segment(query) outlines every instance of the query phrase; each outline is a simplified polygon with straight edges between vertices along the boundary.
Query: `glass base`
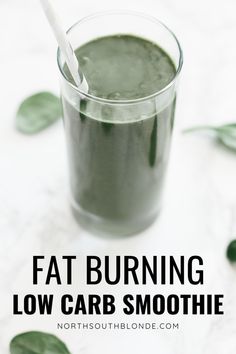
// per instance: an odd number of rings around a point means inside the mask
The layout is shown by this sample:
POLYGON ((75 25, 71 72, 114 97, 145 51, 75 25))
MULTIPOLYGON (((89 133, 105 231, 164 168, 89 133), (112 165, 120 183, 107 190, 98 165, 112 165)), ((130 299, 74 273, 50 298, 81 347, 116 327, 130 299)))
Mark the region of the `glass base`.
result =
POLYGON ((84 210, 76 203, 72 201, 71 205, 73 214, 76 220, 83 228, 92 233, 101 236, 111 237, 113 236, 118 237, 131 236, 139 233, 143 231, 149 227, 156 219, 160 212, 157 212, 153 215, 147 217, 147 218, 140 220, 124 220, 120 221, 112 220, 108 220, 104 218, 99 217, 84 210))

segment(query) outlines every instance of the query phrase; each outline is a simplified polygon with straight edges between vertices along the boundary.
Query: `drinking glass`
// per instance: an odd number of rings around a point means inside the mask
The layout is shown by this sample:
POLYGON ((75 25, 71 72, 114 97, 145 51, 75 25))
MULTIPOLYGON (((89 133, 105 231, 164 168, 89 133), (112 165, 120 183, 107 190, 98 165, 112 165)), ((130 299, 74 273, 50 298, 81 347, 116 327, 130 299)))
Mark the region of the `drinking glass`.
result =
POLYGON ((150 16, 130 11, 120 11, 95 14, 81 20, 71 27, 68 32, 69 39, 75 49, 90 41, 100 37, 122 34, 128 34, 143 38, 155 43, 167 53, 175 65, 176 73, 173 79, 163 88, 147 97, 132 99, 119 100, 114 97, 110 99, 106 99, 84 92, 73 84, 68 78, 62 53, 58 49, 58 63, 60 71, 61 92, 65 130, 68 153, 71 193, 71 202, 73 213, 81 225, 94 232, 112 235, 127 235, 137 233, 149 226, 156 218, 160 210, 165 176, 168 162, 174 119, 178 79, 182 66, 182 51, 179 43, 174 33, 158 20, 150 16))

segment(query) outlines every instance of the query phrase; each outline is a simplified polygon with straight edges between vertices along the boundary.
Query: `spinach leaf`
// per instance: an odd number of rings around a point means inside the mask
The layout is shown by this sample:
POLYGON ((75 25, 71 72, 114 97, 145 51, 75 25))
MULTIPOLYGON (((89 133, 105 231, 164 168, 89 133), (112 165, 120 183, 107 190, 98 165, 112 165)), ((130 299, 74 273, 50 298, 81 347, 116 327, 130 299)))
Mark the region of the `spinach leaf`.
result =
POLYGON ((236 262, 236 240, 232 240, 229 244, 227 248, 226 255, 227 253, 227 258, 232 262, 236 262))
POLYGON ((53 94, 49 92, 40 92, 27 98, 23 101, 18 109, 16 116, 16 128, 21 132, 27 134, 34 134, 46 128, 58 120, 61 116, 61 112, 60 101, 58 97, 53 94))
POLYGON ((185 134, 186 133, 204 130, 205 131, 212 132, 223 145, 232 150, 236 151, 236 123, 231 123, 223 125, 217 127, 211 126, 203 126, 195 127, 184 130, 185 134))
POLYGON ((224 125, 218 128, 217 131, 219 140, 227 147, 231 149, 236 151, 236 124, 232 123, 234 124, 230 124, 224 125))
POLYGON ((41 332, 31 331, 33 332, 28 332, 20 334, 13 338, 10 344, 10 353, 13 354, 70 354, 70 353, 65 344, 55 336, 53 335, 41 332))

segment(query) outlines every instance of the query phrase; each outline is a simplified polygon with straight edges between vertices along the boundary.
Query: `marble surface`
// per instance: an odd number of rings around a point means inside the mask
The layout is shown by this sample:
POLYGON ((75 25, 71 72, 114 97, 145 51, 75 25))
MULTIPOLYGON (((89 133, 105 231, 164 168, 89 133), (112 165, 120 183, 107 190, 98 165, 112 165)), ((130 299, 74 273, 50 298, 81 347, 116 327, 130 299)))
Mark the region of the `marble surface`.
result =
MULTIPOLYGON (((80 17, 95 11, 116 8, 133 9, 151 14, 161 19, 174 30, 182 43, 185 60, 179 94, 175 129, 165 195, 165 206, 159 219, 150 229, 136 237, 109 240, 89 235, 76 224, 70 213, 68 201, 68 186, 67 165, 63 127, 60 122, 39 135, 29 137, 19 134, 14 127, 14 114, 20 101, 29 94, 45 89, 58 93, 58 76, 55 60, 55 43, 37 0, 0 0, 1 82, 0 159, 1 163, 0 186, 0 295, 0 350, 2 354, 7 354, 9 340, 14 334, 27 330, 37 329, 55 333, 65 340, 73 353, 114 353, 143 352, 169 354, 236 354, 236 269, 229 265, 225 257, 225 249, 230 239, 236 238, 236 155, 222 147, 211 139, 203 135, 182 135, 181 130, 186 127, 198 124, 218 124, 236 120, 235 106, 236 54, 235 40, 236 36, 236 4, 234 0, 201 0, 197 1, 179 0, 119 0, 119 6, 105 0, 80 2, 75 0, 55 1, 67 27, 80 17), (74 254, 83 257, 88 254, 135 255, 172 254, 189 256, 196 253, 204 258, 205 284, 199 291, 206 293, 223 293, 225 297, 225 315, 221 317, 166 317, 157 320, 177 322, 181 325, 178 331, 141 332, 57 331, 56 321, 79 321, 75 316, 67 320, 57 314, 47 317, 12 316, 12 293, 24 294, 48 291, 56 294, 67 290, 53 286, 48 289, 32 286, 32 256, 36 254, 53 255, 74 254)), ((182 289, 176 287, 164 290, 179 293, 182 289)), ((151 287, 139 291, 153 293, 155 289, 151 287)), ((183 291, 197 291, 187 285, 183 291)), ((80 284, 79 291, 89 292, 80 284)), ((96 289, 100 292, 107 290, 105 286, 96 289)), ((69 291, 78 292, 78 288, 72 287, 69 291)), ((123 291, 122 287, 117 287, 116 292, 123 291)), ((116 320, 122 319, 118 314, 116 320)), ((131 287, 130 291, 138 291, 131 287)))

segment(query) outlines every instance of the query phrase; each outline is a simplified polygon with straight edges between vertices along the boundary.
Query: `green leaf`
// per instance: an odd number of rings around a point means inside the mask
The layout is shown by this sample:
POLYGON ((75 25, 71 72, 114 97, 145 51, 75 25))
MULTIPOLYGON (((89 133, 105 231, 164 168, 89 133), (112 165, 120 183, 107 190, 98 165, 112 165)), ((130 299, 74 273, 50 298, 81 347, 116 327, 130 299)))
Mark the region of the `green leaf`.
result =
POLYGON ((229 244, 227 248, 226 254, 228 259, 232 262, 236 262, 236 240, 232 240, 229 244))
POLYGON ((227 124, 216 127, 212 126, 203 126, 195 127, 184 130, 184 134, 185 133, 200 131, 206 131, 214 133, 214 134, 223 145, 232 150, 236 151, 236 123, 229 123, 231 124, 227 124))
POLYGON ((184 130, 183 129, 183 133, 189 133, 201 131, 215 132, 217 129, 217 127, 211 126, 194 126, 196 127, 191 127, 184 130))
POLYGON ((55 122, 60 118, 61 114, 60 101, 58 97, 53 94, 49 92, 41 92, 31 96, 27 98, 23 101, 18 109, 16 116, 16 126, 19 131, 26 134, 34 134, 46 128, 55 122))
POLYGON ((33 331, 35 332, 28 332, 20 334, 13 338, 10 344, 10 353, 13 354, 70 354, 70 353, 65 344, 55 336, 47 333, 39 332, 33 331))
POLYGON ((229 124, 221 126, 217 129, 218 135, 219 140, 227 147, 231 149, 236 151, 236 124, 229 124))

